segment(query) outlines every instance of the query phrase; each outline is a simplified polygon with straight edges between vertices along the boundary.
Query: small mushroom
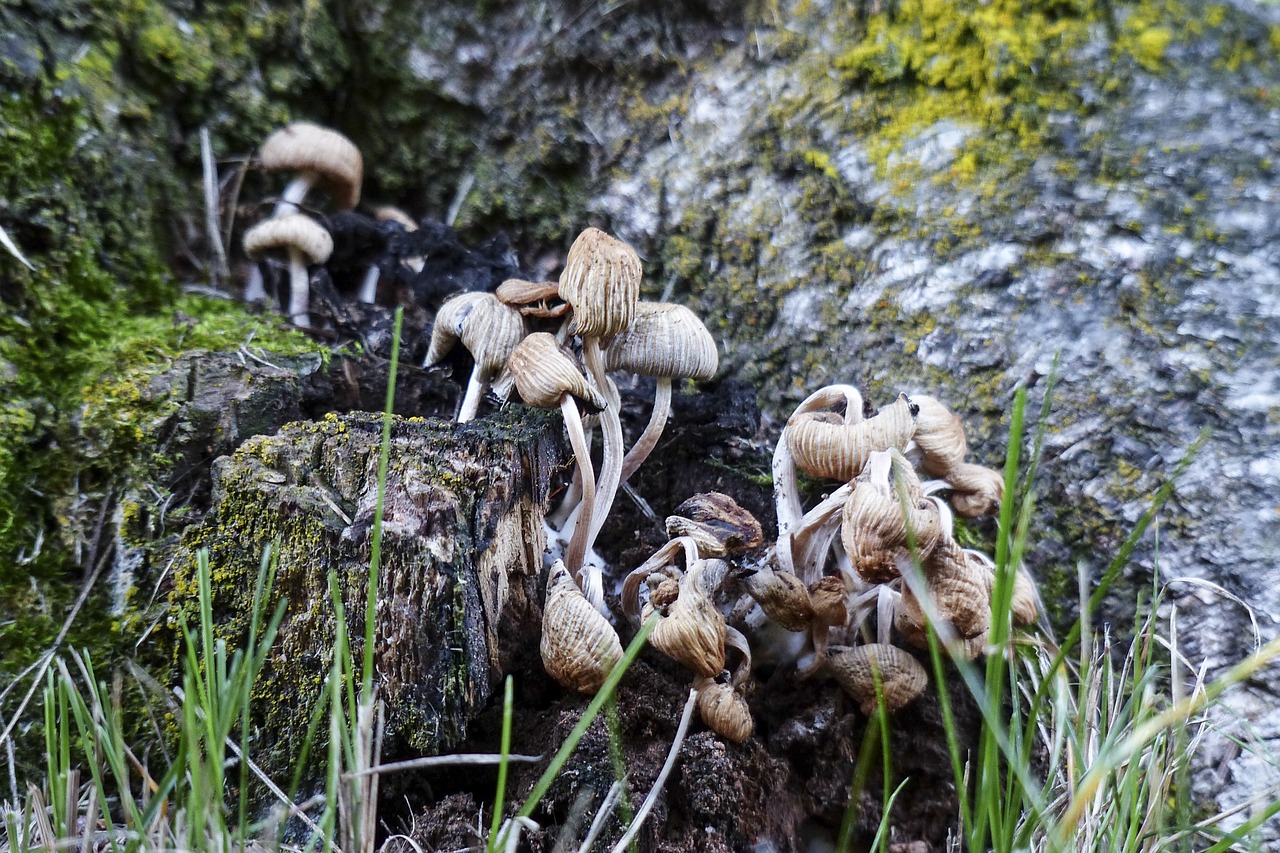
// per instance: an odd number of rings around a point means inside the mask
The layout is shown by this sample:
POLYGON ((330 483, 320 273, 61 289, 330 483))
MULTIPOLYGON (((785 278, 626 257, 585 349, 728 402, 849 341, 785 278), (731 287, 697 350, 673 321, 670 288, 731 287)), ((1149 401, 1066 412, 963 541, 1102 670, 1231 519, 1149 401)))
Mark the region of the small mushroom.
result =
POLYGON ((865 716, 874 715, 877 705, 877 679, 880 683, 886 711, 891 714, 900 711, 922 694, 927 684, 927 676, 923 667, 911 654, 893 645, 870 644, 854 647, 831 647, 827 667, 841 687, 858 701, 860 709, 865 716))
POLYGON ((698 692, 698 710, 705 725, 729 741, 739 743, 745 741, 753 731, 753 721, 746 701, 730 682, 698 676, 693 683, 698 692))
POLYGON ((804 583, 792 573, 783 571, 773 571, 767 567, 756 567, 739 570, 734 577, 742 582, 751 597, 759 604, 765 615, 788 631, 797 632, 808 630, 813 620, 814 612, 808 591, 804 583))
POLYGON ((308 315, 309 295, 309 279, 307 265, 324 263, 333 251, 333 239, 323 227, 305 215, 294 213, 263 221, 245 233, 243 245, 247 256, 254 261, 264 260, 273 253, 287 256, 290 275, 290 296, 288 313, 295 326, 310 327, 310 320, 308 315))
POLYGON ((623 459, 620 481, 625 482, 648 457, 661 435, 671 411, 672 386, 674 378, 710 379, 719 365, 715 341, 700 319, 687 308, 676 304, 639 302, 635 307, 635 318, 629 327, 609 340, 604 348, 605 368, 609 371, 623 370, 657 379, 656 390, 650 418, 643 432, 623 459))
POLYGON ((953 490, 951 501, 957 512, 966 517, 978 517, 996 512, 1003 497, 1004 479, 1000 473, 989 468, 964 461, 968 451, 967 441, 960 419, 934 398, 925 394, 910 398, 919 408, 913 440, 920 452, 920 466, 926 475, 946 480, 953 490))
POLYGON ((724 668, 725 658, 726 627, 724 618, 715 607, 710 590, 706 588, 707 575, 715 570, 714 560, 699 560, 692 565, 680 580, 679 594, 675 602, 669 606, 667 616, 661 618, 650 636, 651 644, 664 654, 689 668, 697 675, 714 678, 724 668))
POLYGON ((718 492, 695 494, 675 508, 673 515, 667 517, 665 524, 669 538, 690 535, 697 543, 699 554, 706 557, 721 557, 748 553, 760 547, 763 540, 763 534, 759 521, 730 497, 718 492))
POLYGON ((518 392, 526 404, 541 408, 560 408, 575 456, 583 487, 583 509, 572 535, 566 561, 570 572, 577 578, 588 549, 586 534, 595 508, 595 479, 577 400, 581 400, 593 410, 602 408, 605 402, 587 382, 569 357, 548 333, 534 333, 523 339, 512 351, 509 364, 518 392))
POLYGON ((291 171, 297 174, 284 191, 273 215, 278 217, 296 209, 311 187, 318 184, 328 192, 340 209, 353 209, 359 201, 363 170, 363 161, 359 150, 344 134, 307 122, 295 122, 272 133, 264 143, 260 153, 260 163, 267 171, 291 171))
POLYGON ((491 293, 471 292, 455 295, 443 304, 437 313, 424 368, 440 361, 459 339, 473 355, 474 365, 457 419, 460 424, 475 418, 481 400, 493 377, 507 365, 516 347, 527 335, 529 331, 520 313, 501 302, 491 293))
MULTIPOLYGON (((924 576, 926 589, 938 618, 944 621, 960 640, 966 640, 986 632, 990 625, 991 611, 988 572, 972 561, 953 539, 943 539, 924 563, 924 576)), ((901 604, 902 619, 917 626, 924 626, 927 611, 909 586, 903 589, 901 604)), ((939 630, 945 639, 947 631, 939 630)))
POLYGON ((855 479, 853 492, 844 506, 841 533, 842 544, 858 574, 869 583, 885 583, 899 576, 904 566, 914 557, 909 547, 913 536, 917 554, 922 560, 929 555, 942 537, 942 519, 936 504, 922 497, 919 483, 908 465, 895 463, 896 450, 872 452, 863 472, 855 479), (900 496, 893 484, 901 484, 904 494, 900 496), (911 502, 911 495, 917 495, 915 502, 911 502))
POLYGON ((546 670, 562 686, 587 694, 596 693, 614 666, 621 660, 623 652, 617 633, 609 623, 584 596, 562 561, 556 561, 551 568, 543 617, 543 630, 539 649, 546 670))
POLYGON ((570 305, 559 298, 559 282, 533 282, 517 279, 508 279, 497 288, 496 295, 501 301, 516 308, 522 315, 543 319, 553 319, 562 317, 570 311, 570 305))

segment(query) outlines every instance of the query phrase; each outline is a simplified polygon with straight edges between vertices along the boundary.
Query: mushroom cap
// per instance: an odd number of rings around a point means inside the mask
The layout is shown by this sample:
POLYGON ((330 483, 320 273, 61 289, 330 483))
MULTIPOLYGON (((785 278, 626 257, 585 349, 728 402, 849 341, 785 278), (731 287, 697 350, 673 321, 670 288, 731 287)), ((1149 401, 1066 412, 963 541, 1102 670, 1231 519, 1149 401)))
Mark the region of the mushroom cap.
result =
POLYGON ((604 408, 606 402, 590 385, 569 356, 549 333, 540 332, 528 335, 512 351, 508 364, 521 398, 528 405, 541 408, 558 408, 563 394, 568 393, 590 410, 597 411, 604 408))
POLYGON ((916 420, 916 429, 913 440, 921 452, 921 467, 925 474, 932 477, 947 478, 949 471, 964 460, 968 450, 967 441, 960 418, 952 413, 938 400, 928 395, 912 395, 910 400, 919 407, 916 420))
POLYGON ((379 222, 394 222, 403 226, 406 231, 411 232, 417 231, 419 227, 417 223, 406 213, 402 210, 396 207, 388 205, 377 207, 374 213, 375 219, 379 222))
POLYGON ((508 279, 497 288, 496 295, 499 300, 518 309, 523 315, 549 319, 561 317, 570 310, 570 306, 559 298, 559 286, 557 282, 532 282, 519 279, 508 279))
POLYGON ((669 538, 689 536, 696 541, 699 554, 710 557, 720 557, 730 554, 743 554, 755 550, 763 542, 763 534, 759 521, 729 496, 718 492, 698 493, 677 506, 673 515, 667 517, 665 524, 669 538))
POLYGON ((359 201, 363 170, 363 162, 359 149, 346 137, 336 131, 307 122, 294 122, 272 133, 263 144, 260 154, 261 165, 268 171, 293 170, 313 173, 318 176, 318 183, 330 194, 341 209, 353 209, 359 201))
POLYGON ((691 669, 695 674, 711 678, 719 674, 724 668, 725 658, 726 627, 723 615, 716 609, 708 591, 703 586, 708 561, 698 560, 681 579, 678 597, 668 608, 668 614, 659 621, 650 636, 651 644, 664 654, 691 669))
POLYGON ((613 667, 621 660, 623 652, 618 635, 608 621, 585 597, 561 561, 556 561, 551 570, 543 616, 543 630, 540 646, 540 653, 547 671, 562 686, 587 694, 596 693, 613 667))
POLYGON ((974 463, 962 462, 953 467, 948 473, 947 479, 953 488, 951 503, 957 513, 965 517, 972 518, 993 514, 998 510, 1004 494, 1004 476, 997 471, 974 463))
POLYGON ((273 252, 287 252, 290 248, 298 251, 305 257, 308 266, 326 262, 333 251, 333 240, 328 231, 313 219, 301 213, 291 213, 260 222, 244 234, 243 246, 247 256, 253 260, 260 260, 273 252))
POLYGON ((872 452, 895 448, 901 451, 912 437, 915 429, 915 405, 902 393, 896 401, 873 417, 856 423, 846 424, 824 412, 804 412, 791 416, 783 436, 798 468, 811 476, 848 482, 859 475, 872 452))
POLYGON ((765 615, 788 631, 797 632, 807 630, 813 621, 814 611, 807 588, 797 576, 789 572, 762 569, 744 571, 739 576, 751 597, 759 604, 765 615))
POLYGON ((625 370, 642 375, 667 378, 684 377, 702 380, 712 378, 718 366, 718 354, 715 341, 700 319, 686 307, 678 304, 638 302, 631 326, 608 341, 604 353, 606 371, 625 370))
POLYGON ((485 292, 462 293, 445 302, 437 313, 428 354, 428 365, 438 363, 459 339, 470 352, 477 364, 487 371, 496 372, 506 365, 516 347, 528 333, 523 316, 515 309, 499 301, 493 294, 485 292))
POLYGON ((827 666, 841 687, 858 701, 863 715, 870 716, 875 712, 877 704, 875 684, 877 671, 882 687, 886 710, 890 713, 895 713, 914 701, 925 689, 928 680, 924 668, 911 654, 895 646, 886 644, 869 644, 855 647, 834 646, 829 650, 827 666))
POLYGON ((873 583, 885 583, 899 576, 902 567, 912 559, 908 530, 914 536, 917 556, 926 559, 942 538, 942 518, 936 504, 921 495, 919 483, 909 466, 896 464, 894 452, 873 452, 864 470, 854 482, 854 488, 842 510, 841 541, 855 569, 864 580, 873 583), (897 482, 902 484, 907 496, 906 514, 896 486, 897 482))
POLYGON ((808 591, 814 612, 814 621, 829 626, 841 626, 849 619, 844 581, 838 576, 826 576, 809 585, 808 591))
MULTIPOLYGON (((938 616, 950 624, 959 638, 966 640, 984 633, 990 627, 991 609, 989 585, 990 573, 985 567, 971 559, 953 539, 943 539, 924 563, 926 587, 938 616)), ((923 625, 926 617, 924 609, 909 588, 903 590, 901 607, 915 624, 923 625)))
POLYGON ((638 255, 631 247, 595 228, 587 228, 576 239, 570 249, 559 282, 559 295, 573 308, 573 321, 569 332, 583 337, 606 338, 620 333, 631 325, 639 297, 639 287, 642 274, 642 265, 638 255))
POLYGON ((750 736, 753 729, 753 722, 746 700, 729 684, 700 678, 697 683, 698 691, 697 704, 701 719, 708 727, 731 742, 740 743, 750 736))

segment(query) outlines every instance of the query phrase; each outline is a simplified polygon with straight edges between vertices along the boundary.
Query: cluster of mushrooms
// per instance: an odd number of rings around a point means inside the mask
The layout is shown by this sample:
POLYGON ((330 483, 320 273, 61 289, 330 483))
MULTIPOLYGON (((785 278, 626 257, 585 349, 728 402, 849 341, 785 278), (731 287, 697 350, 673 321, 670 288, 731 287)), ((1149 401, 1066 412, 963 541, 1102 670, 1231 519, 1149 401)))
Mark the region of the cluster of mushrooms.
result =
MULTIPOLYGON (((729 740, 742 741, 752 732, 747 702, 754 647, 777 664, 796 664, 798 679, 826 671, 871 715, 881 700, 889 713, 903 709, 922 693, 929 679, 916 657, 894 642, 927 649, 929 624, 951 654, 974 658, 986 650, 995 575, 993 562, 981 552, 961 547, 953 537, 953 512, 971 518, 996 512, 1003 495, 1003 478, 995 471, 966 461, 967 444, 960 420, 933 397, 903 395, 872 417, 864 417, 862 396, 852 386, 832 385, 813 393, 794 411, 779 440, 772 460, 779 539, 765 551, 758 522, 728 497, 713 493, 690 498, 666 523, 670 541, 624 579, 621 607, 634 626, 656 614, 660 616, 649 642, 693 672, 703 722, 729 740), (816 479, 844 483, 809 508, 802 505, 798 472, 816 479)), ((581 674, 611 667, 618 651, 598 644, 605 631, 582 620, 572 625, 581 654, 565 656, 579 669, 561 682, 585 690, 601 676, 581 674)), ((1019 569, 1013 582, 1012 619, 1017 627, 1032 624, 1039 615, 1038 595, 1028 575, 1019 569)))
MULTIPOLYGON (((953 513, 972 518, 996 512, 1004 493, 999 473, 966 460, 967 442, 959 419, 931 396, 905 394, 867 418, 860 393, 850 385, 831 385, 814 392, 795 409, 777 443, 772 464, 779 538, 767 548, 759 522, 729 497, 716 493, 695 495, 666 520, 669 541, 622 581, 621 609, 634 628, 658 614, 648 642, 692 672, 703 723, 731 741, 743 741, 754 728, 746 698, 754 659, 795 667, 798 679, 827 672, 870 714, 881 700, 890 713, 904 708, 924 691, 928 677, 916 657, 894 642, 927 649, 929 624, 950 653, 972 658, 985 652, 995 568, 987 555, 960 546, 953 535, 953 513), (807 509, 802 502, 799 474, 840 485, 807 509)), ((623 655, 604 595, 603 564, 593 547, 619 489, 651 453, 668 421, 674 380, 711 378, 718 367, 717 345, 698 317, 681 305, 640 301, 641 261, 633 248, 593 227, 574 240, 558 281, 507 280, 494 292, 465 292, 446 301, 437 312, 424 368, 438 367, 460 342, 475 362, 457 417, 461 423, 475 418, 487 394, 504 401, 514 389, 528 406, 560 409, 577 464, 571 486, 546 521, 550 556, 540 652, 547 670, 563 687, 594 694, 623 655), (650 421, 631 448, 624 444, 615 371, 657 378, 650 421), (597 429, 601 437, 599 472, 593 463, 592 442, 597 429)), ((358 148, 338 132, 297 122, 272 134, 260 150, 261 167, 294 175, 271 216, 245 233, 244 249, 251 260, 286 262, 290 273, 289 317, 298 326, 308 326, 308 265, 324 264, 334 248, 329 231, 299 209, 311 188, 319 187, 344 211, 359 201, 363 165, 358 148)), ((1030 625, 1039 617, 1038 595, 1030 578, 1019 568, 1013 585, 1013 624, 1030 625)), ((378 283, 378 266, 366 273, 358 299, 373 303, 378 283)), ((252 267, 245 297, 265 299, 260 268, 252 267)), ((392 208, 381 208, 377 218, 414 230, 414 222, 392 208)))
MULTIPOLYGON (((364 161, 356 144, 337 131, 306 122, 294 122, 272 133, 262 145, 257 162, 264 171, 289 174, 291 179, 279 197, 270 216, 245 232, 242 245, 251 265, 243 299, 260 303, 268 298, 260 264, 275 263, 287 265, 289 277, 289 295, 286 312, 294 326, 309 327, 310 276, 308 268, 325 264, 334 252, 334 241, 328 229, 301 209, 313 188, 326 193, 336 211, 352 211, 360 201, 364 161)), ((364 273, 357 296, 361 303, 375 302, 381 268, 371 263, 364 273)), ((395 223, 411 233, 419 227, 410 217, 394 207, 385 206, 375 209, 375 220, 395 223)), ((421 267, 421 259, 406 258, 407 265, 421 267)))

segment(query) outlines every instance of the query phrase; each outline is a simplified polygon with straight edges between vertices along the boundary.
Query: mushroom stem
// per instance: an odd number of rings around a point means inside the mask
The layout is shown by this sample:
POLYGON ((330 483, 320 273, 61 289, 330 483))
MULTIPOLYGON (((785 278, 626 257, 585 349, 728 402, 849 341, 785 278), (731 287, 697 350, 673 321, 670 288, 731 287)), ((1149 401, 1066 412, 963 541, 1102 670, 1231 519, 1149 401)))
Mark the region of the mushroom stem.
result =
POLYGON ((253 262, 250 267, 243 295, 244 301, 251 303, 262 302, 266 300, 266 294, 261 267, 257 262, 253 262))
POLYGON ((366 272, 358 295, 358 300, 363 303, 372 304, 376 302, 377 286, 380 276, 380 270, 377 264, 373 264, 366 272))
POLYGON ((620 483, 626 483, 630 476, 648 457, 656 445, 664 429, 671 410, 672 388, 673 383, 671 377, 658 377, 655 398, 650 419, 644 431, 623 459, 620 478, 620 483))
POLYGON ((587 550, 587 535, 592 521, 595 501, 595 483, 589 447, 576 403, 571 395, 565 393, 561 400, 561 410, 577 462, 577 474, 582 486, 581 512, 578 517, 566 556, 566 567, 577 581, 587 550))
POLYGON ((292 180, 286 187, 273 211, 273 217, 278 217, 294 211, 298 208, 316 179, 315 173, 304 171, 292 180))
POLYGON ((300 327, 310 327, 310 321, 308 313, 309 301, 309 278, 303 253, 295 248, 289 248, 290 289, 289 314, 291 322, 300 327))
POLYGON ((583 360, 587 373, 607 403, 600 413, 603 443, 601 473, 596 485, 597 503, 589 528, 584 552, 592 547, 610 510, 620 484, 623 456, 621 423, 618 409, 619 397, 616 387, 605 371, 599 338, 587 337, 583 339, 583 360))
POLYGON ((466 391, 460 407, 457 419, 457 423, 466 423, 475 418, 480 403, 489 386, 490 380, 489 372, 478 363, 472 369, 466 391))
POLYGON ((852 487, 848 483, 835 491, 803 516, 790 538, 793 563, 798 565, 797 575, 807 586, 822 576, 826 556, 840 528, 841 513, 852 492, 852 487))

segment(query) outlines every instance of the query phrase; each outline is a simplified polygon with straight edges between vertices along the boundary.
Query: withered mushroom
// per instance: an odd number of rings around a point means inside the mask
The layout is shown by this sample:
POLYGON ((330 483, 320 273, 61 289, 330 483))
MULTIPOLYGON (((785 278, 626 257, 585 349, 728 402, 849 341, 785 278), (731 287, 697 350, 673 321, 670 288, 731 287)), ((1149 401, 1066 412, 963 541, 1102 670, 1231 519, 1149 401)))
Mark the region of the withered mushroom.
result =
POLYGON ((437 313, 424 368, 438 363, 459 339, 472 354, 474 365, 457 419, 460 424, 475 418, 480 402, 494 375, 506 366, 518 344, 525 338, 529 331, 520 313, 499 301, 492 293, 470 292, 456 295, 444 303, 437 313))
POLYGON ((916 407, 903 393, 892 405, 885 407, 874 417, 852 424, 834 422, 818 413, 793 414, 784 432, 796 466, 812 476, 848 482, 860 474, 872 452, 905 448, 914 433, 916 407))
POLYGON ((299 206, 311 187, 318 184, 328 192, 340 209, 353 209, 359 201, 363 170, 363 162, 359 149, 341 133, 307 122, 295 122, 272 133, 264 143, 260 153, 260 163, 267 171, 290 171, 298 173, 284 191, 273 216, 281 216, 299 206))
POLYGON ((555 561, 549 576, 540 651, 546 670, 563 686, 590 695, 598 691, 611 670, 621 660, 623 652, 617 633, 609 623, 584 596, 563 562, 555 561))
POLYGON ((953 490, 951 501, 957 512, 966 517, 976 517, 996 512, 1003 497, 1004 479, 1000 472, 964 460, 968 450, 965 434, 960 419, 934 398, 924 394, 910 398, 919 408, 913 440, 920 452, 920 465, 925 474, 946 480, 953 490))
POLYGON ((715 607, 708 584, 708 573, 712 571, 715 560, 697 560, 682 576, 677 600, 668 607, 666 616, 660 619, 649 638, 650 643, 661 652, 689 668, 697 675, 715 677, 724 668, 725 658, 726 626, 724 618, 715 607))
POLYGON ((532 282, 519 279, 508 279, 497 288, 496 296, 503 302, 514 307, 526 316, 543 319, 551 319, 563 317, 570 309, 570 305, 559 298, 559 282, 532 282))
POLYGON ((877 680, 880 685, 886 710, 891 714, 901 710, 915 700, 927 687, 927 676, 924 669, 911 654, 895 646, 876 643, 854 647, 832 647, 828 656, 828 668, 839 684, 859 702, 860 711, 867 716, 874 714, 877 706, 877 680))
POLYGON ((923 559, 928 557, 942 537, 942 519, 935 503, 922 497, 919 483, 909 465, 894 451, 872 451, 862 473, 855 479, 853 491, 844 507, 841 534, 843 546, 859 575, 870 583, 884 583, 898 577, 904 565, 915 556, 923 559), (913 538, 916 550, 914 556, 910 548, 913 538), (899 487, 906 493, 899 495, 899 487))
POLYGON ((246 232, 243 243, 246 254, 251 260, 260 261, 275 253, 287 258, 290 276, 290 296, 288 314, 295 325, 306 327, 311 326, 308 314, 309 296, 309 279, 307 265, 324 263, 333 251, 333 241, 327 230, 305 215, 294 213, 263 221, 246 232))

